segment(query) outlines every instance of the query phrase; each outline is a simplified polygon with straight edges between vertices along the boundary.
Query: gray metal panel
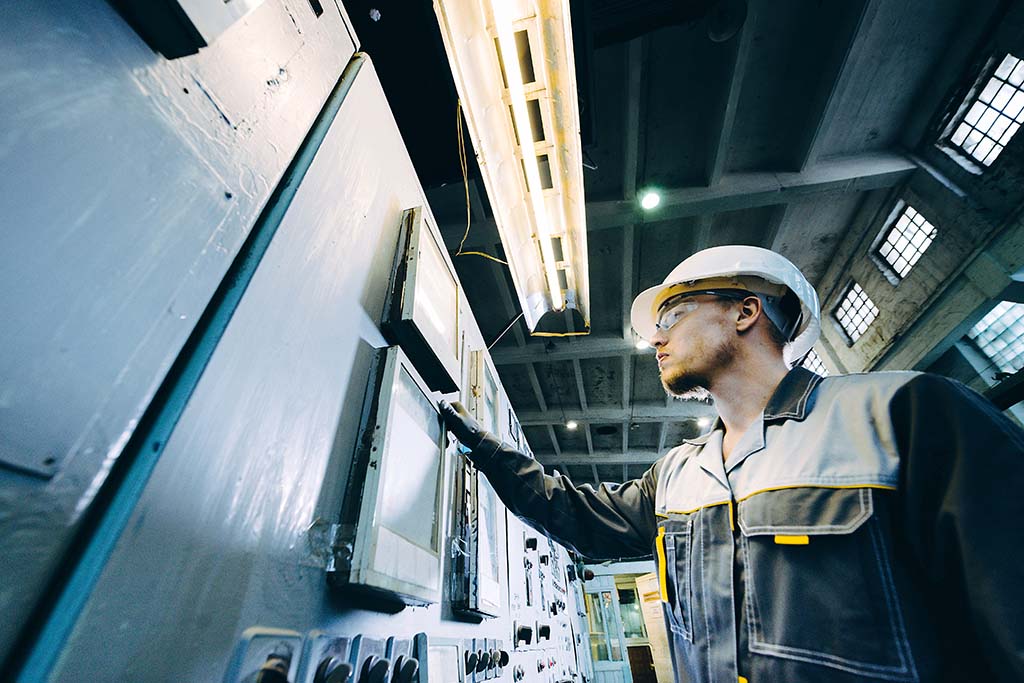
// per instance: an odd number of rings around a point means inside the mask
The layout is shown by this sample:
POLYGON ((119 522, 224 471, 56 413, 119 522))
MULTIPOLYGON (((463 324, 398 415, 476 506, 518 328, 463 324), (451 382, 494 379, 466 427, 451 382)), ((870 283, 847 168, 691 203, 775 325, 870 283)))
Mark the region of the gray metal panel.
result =
POLYGON ((374 348, 385 344, 378 328, 403 209, 426 202, 371 64, 365 64, 355 82, 205 372, 54 673, 53 680, 75 680, 77 671, 104 672, 98 679, 217 681, 223 676, 229 654, 245 628, 260 625, 304 631, 317 628, 336 633, 409 636, 424 629, 434 636, 477 634, 504 636, 510 624, 497 620, 478 627, 444 620, 445 604, 388 615, 361 611, 326 592, 322 524, 333 522, 339 510, 374 348))
POLYGON ((6 652, 67 543, 295 150, 355 48, 340 12, 328 10, 318 20, 304 0, 268 1, 196 56, 170 61, 153 54, 105 1, 17 4, 0 23, 0 119, 5 123, 0 142, 0 213, 5 219, 0 235, 0 321, 0 461, 21 470, 0 469, 0 536, 6 549, 0 562, 0 657, 6 652))

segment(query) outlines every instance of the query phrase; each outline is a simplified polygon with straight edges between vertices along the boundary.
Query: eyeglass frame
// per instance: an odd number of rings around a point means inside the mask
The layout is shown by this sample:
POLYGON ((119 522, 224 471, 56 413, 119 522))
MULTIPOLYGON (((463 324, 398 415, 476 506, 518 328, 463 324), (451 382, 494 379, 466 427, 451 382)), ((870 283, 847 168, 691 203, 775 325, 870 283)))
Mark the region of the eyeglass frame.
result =
MULTIPOLYGON (((671 323, 665 326, 661 323, 662 312, 666 312, 669 307, 675 308, 675 304, 670 304, 675 300, 683 299, 701 295, 709 295, 730 300, 741 301, 751 296, 759 296, 747 290, 729 289, 708 289, 681 293, 674 296, 665 301, 659 308, 654 325, 656 330, 663 332, 667 332, 679 322, 683 318, 685 314, 678 317, 671 323)), ((692 302, 695 304, 700 302, 692 302)))

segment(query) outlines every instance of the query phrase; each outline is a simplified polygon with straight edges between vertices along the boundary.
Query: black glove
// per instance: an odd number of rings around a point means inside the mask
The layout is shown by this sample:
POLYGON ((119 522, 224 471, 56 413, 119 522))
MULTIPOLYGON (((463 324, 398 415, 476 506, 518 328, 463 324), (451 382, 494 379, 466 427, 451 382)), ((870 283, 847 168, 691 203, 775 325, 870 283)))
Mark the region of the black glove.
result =
POLYGON ((438 405, 446 428, 466 447, 473 450, 479 446, 488 433, 460 402, 449 403, 445 400, 441 400, 438 405))

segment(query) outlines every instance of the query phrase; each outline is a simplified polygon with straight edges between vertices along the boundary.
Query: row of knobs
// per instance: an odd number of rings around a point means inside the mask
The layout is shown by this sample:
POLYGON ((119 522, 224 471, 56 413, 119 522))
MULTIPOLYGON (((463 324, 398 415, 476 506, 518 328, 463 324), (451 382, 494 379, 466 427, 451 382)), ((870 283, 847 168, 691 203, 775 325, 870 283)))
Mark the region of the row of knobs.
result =
POLYGON ((467 674, 472 673, 484 673, 488 668, 495 667, 502 668, 508 665, 510 660, 510 656, 508 652, 504 650, 494 650, 486 651, 480 650, 476 652, 467 652, 465 655, 465 669, 467 674))
MULTIPOLYGON (((393 667, 389 660, 371 654, 363 663, 358 679, 358 683, 390 683, 413 683, 418 676, 419 664, 418 659, 400 655, 395 661, 393 667)), ((328 657, 321 661, 314 675, 314 683, 350 683, 354 670, 350 664, 335 657, 328 657)))

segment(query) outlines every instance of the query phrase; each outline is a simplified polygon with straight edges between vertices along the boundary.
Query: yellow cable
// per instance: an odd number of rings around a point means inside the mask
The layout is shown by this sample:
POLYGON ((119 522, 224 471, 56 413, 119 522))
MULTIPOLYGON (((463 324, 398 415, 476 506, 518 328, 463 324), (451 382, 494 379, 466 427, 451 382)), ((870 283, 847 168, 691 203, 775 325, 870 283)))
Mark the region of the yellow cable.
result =
POLYGON ((463 130, 461 100, 457 100, 457 132, 460 167, 462 173, 464 184, 467 219, 467 226, 457 252, 454 256, 471 255, 477 255, 503 265, 509 265, 506 261, 479 251, 463 252, 463 247, 469 233, 471 224, 471 208, 468 184, 468 163, 465 148, 463 130))

